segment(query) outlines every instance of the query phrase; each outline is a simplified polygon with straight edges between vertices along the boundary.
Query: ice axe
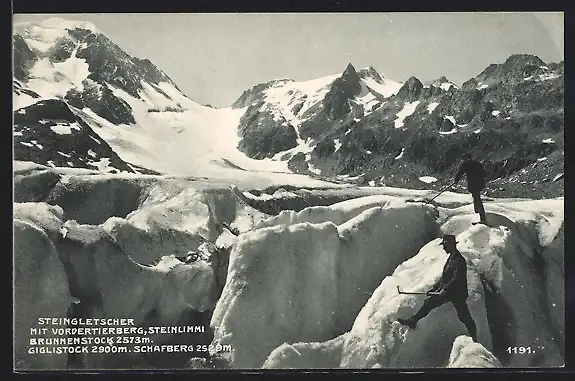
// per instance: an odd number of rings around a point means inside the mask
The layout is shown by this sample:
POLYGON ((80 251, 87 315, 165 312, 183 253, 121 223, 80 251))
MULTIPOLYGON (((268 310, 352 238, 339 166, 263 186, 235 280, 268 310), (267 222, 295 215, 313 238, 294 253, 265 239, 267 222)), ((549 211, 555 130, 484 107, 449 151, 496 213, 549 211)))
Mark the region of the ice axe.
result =
POLYGON ((405 292, 400 290, 399 286, 397 286, 397 289, 399 294, 414 295, 437 295, 440 293, 438 292, 429 291, 427 292, 405 292))
POLYGON ((453 186, 456 183, 451 183, 432 198, 427 200, 428 199, 410 199, 406 201, 409 202, 423 202, 427 204, 434 200, 436 198, 443 193, 453 186))

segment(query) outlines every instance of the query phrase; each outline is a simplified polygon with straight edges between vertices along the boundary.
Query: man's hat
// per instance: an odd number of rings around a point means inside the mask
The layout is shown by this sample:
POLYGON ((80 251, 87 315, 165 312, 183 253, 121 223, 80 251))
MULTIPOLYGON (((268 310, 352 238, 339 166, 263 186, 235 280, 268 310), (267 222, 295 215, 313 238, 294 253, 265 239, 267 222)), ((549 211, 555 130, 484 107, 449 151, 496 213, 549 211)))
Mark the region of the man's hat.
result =
POLYGON ((453 244, 457 244, 456 238, 455 235, 444 235, 441 243, 439 244, 449 243, 453 244))

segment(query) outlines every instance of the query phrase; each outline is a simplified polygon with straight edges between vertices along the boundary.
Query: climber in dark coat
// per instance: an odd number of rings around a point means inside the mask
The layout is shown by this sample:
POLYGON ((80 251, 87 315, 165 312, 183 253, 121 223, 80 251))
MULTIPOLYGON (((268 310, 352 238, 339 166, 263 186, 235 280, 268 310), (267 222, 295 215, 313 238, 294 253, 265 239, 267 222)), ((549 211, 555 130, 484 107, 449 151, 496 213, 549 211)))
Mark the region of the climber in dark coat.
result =
POLYGON ((467 281, 467 269, 466 260, 456 248, 457 243, 454 235, 444 235, 443 239, 441 243, 445 252, 449 254, 449 258, 444 266, 442 276, 436 283, 428 293, 429 295, 420 309, 413 316, 406 319, 400 318, 397 321, 415 330, 418 321, 426 316, 434 309, 448 302, 452 303, 459 319, 466 327, 469 334, 476 343, 477 337, 476 326, 468 307, 466 300, 468 296, 467 281), (431 295, 429 292, 438 292, 431 295))
POLYGON ((470 154, 466 153, 461 157, 463 161, 460 165, 456 174, 453 185, 457 184, 465 174, 467 182, 467 190, 472 194, 474 206, 474 211, 479 214, 481 223, 486 224, 486 217, 484 208, 481 200, 481 196, 480 192, 484 189, 486 173, 484 167, 480 162, 473 160, 470 154))

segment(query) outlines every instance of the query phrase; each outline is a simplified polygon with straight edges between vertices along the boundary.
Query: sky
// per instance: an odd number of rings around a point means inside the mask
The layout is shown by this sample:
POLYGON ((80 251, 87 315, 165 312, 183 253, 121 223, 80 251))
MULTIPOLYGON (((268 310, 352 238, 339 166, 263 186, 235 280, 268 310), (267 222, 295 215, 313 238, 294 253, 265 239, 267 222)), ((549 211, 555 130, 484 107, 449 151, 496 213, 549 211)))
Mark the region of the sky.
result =
POLYGON ((501 63, 512 54, 523 53, 538 55, 544 62, 558 62, 564 59, 564 36, 563 13, 375 13, 303 13, 235 14, 231 13, 189 14, 70 14, 14 15, 13 22, 37 22, 52 17, 90 21, 101 31, 130 55, 149 59, 169 76, 187 96, 199 103, 222 107, 230 106, 245 90, 257 84, 275 79, 290 78, 297 81, 311 79, 342 72, 350 62, 357 70, 371 65, 384 77, 401 82, 414 75, 423 82, 444 76, 458 85, 478 74, 491 63, 501 63))

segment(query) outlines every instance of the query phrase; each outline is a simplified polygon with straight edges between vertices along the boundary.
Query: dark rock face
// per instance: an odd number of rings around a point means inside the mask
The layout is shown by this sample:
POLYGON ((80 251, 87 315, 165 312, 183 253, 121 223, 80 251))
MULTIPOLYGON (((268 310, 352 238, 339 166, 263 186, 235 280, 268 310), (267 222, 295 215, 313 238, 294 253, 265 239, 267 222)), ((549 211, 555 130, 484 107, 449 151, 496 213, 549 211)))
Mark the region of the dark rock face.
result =
POLYGON ((13 36, 13 53, 14 75, 15 78, 21 81, 24 81, 28 79, 28 70, 38 59, 21 36, 17 34, 13 36))
POLYGON ((55 46, 48 52, 48 57, 51 62, 63 62, 70 58, 76 48, 76 43, 73 39, 62 38, 57 41, 55 46))
POLYGON ((299 152, 292 156, 288 162, 288 167, 292 172, 306 174, 311 174, 310 170, 309 172, 309 167, 305 159, 306 159, 306 155, 301 152, 299 152))
POLYGON ((293 126, 286 120, 282 116, 278 121, 270 112, 260 111, 261 104, 257 104, 249 107, 245 114, 241 117, 239 132, 242 137, 239 143, 239 149, 250 157, 257 159, 269 158, 278 153, 297 146, 297 134, 293 126))
POLYGON ((39 164, 92 169, 98 169, 99 165, 108 165, 112 172, 126 171, 134 173, 133 169, 118 156, 105 141, 100 138, 84 121, 75 115, 63 101, 57 100, 42 100, 30 106, 22 108, 14 112, 14 160, 31 161, 39 164))
POLYGON ((423 88, 423 84, 415 77, 410 77, 400 89, 395 97, 403 100, 407 102, 412 102, 418 100, 419 97, 423 88))
POLYGON ((314 149, 314 153, 321 159, 327 158, 334 154, 335 152, 335 141, 326 139, 319 142, 314 149))
MULTIPOLYGON (((313 116, 301 123, 299 130, 300 136, 304 141, 310 139, 317 141, 320 141, 325 138, 338 126, 345 124, 347 120, 354 117, 353 110, 349 109, 351 113, 346 115, 345 119, 333 120, 325 112, 321 111, 316 112, 313 116)), ((349 107, 349 102, 345 104, 349 107)))
MULTIPOLYGON (((179 91, 181 91, 173 81, 164 73, 160 70, 147 58, 141 59, 133 56, 132 60, 138 69, 138 73, 150 83, 153 84, 157 84, 161 82, 165 82, 169 83, 175 87, 179 91)), ((161 88, 154 86, 157 91, 162 92, 161 88)), ((165 93, 162 94, 171 100, 170 96, 165 93)))
POLYGON ((440 100, 438 105, 434 112, 437 115, 446 115, 453 116, 457 123, 463 124, 465 123, 469 123, 474 116, 481 111, 481 101, 484 95, 478 90, 473 89, 469 90, 460 90, 446 93, 440 100))
POLYGON ((69 104, 80 109, 89 108, 98 115, 116 125, 123 124, 132 124, 136 123, 132 113, 132 109, 126 101, 113 95, 112 91, 107 87, 98 84, 90 80, 83 81, 84 88, 80 91, 74 88, 68 91, 65 97, 69 104))
POLYGON ((437 87, 437 86, 432 85, 430 86, 422 89, 421 92, 423 98, 425 99, 440 95, 445 91, 441 87, 437 87))
POLYGON ((360 79, 353 65, 349 64, 341 77, 336 79, 331 86, 329 91, 323 100, 323 110, 330 120, 337 120, 348 114, 351 110, 349 103, 349 100, 361 92, 361 88, 360 79))
MULTIPOLYGON (((279 80, 258 85, 244 92, 240 98, 234 103, 233 108, 246 107, 251 103, 240 122, 239 131, 242 138, 240 149, 252 158, 260 158, 271 157, 277 153, 297 146, 298 133, 281 112, 271 111, 265 102, 265 91, 273 86, 280 86, 292 80, 279 80), (268 147, 269 151, 263 152, 264 147, 268 147), (265 143, 265 139, 271 140, 269 144, 265 143)), ((318 140, 331 130, 333 126, 347 123, 349 120, 363 115, 364 111, 355 102, 351 102, 362 90, 361 77, 350 63, 340 77, 335 79, 330 85, 326 95, 302 113, 301 110, 307 97, 301 94, 293 98, 289 106, 292 113, 303 119, 299 127, 299 137, 305 141, 309 139, 318 140)), ((373 68, 360 71, 362 76, 368 76, 381 83, 382 79, 373 68)), ((293 159, 292 165, 299 160, 293 159)), ((302 164, 302 168, 308 167, 302 164)))
MULTIPOLYGON (((488 85, 496 83, 500 83, 504 84, 522 82, 526 78, 544 73, 550 68, 538 57, 533 55, 523 54, 516 54, 511 56, 502 64, 491 64, 475 78, 475 83, 484 83, 488 85)), ((473 84, 468 82, 467 86, 471 86, 473 84)))
POLYGON ((40 95, 29 89, 24 88, 17 80, 15 82, 14 80, 14 85, 13 90, 16 95, 25 94, 33 98, 40 98, 40 95))
POLYGON ((84 29, 77 28, 69 31, 70 36, 82 43, 82 47, 77 50, 76 57, 85 59, 89 66, 90 74, 88 78, 98 83, 104 82, 121 89, 133 96, 139 98, 138 90, 143 90, 142 81, 156 85, 160 82, 166 82, 176 86, 169 77, 154 66, 149 60, 134 58, 130 56, 103 34, 96 34, 84 29))

